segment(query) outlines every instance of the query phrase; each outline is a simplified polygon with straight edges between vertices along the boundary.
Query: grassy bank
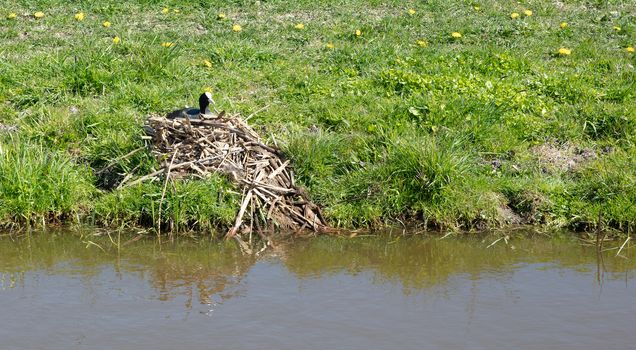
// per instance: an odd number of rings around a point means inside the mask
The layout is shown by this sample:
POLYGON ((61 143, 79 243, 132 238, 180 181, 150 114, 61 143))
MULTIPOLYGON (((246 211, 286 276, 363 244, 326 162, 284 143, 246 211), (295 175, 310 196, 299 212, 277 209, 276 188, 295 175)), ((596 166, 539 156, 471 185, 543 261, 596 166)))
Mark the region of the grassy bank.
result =
POLYGON ((88 1, 72 5, 64 1, 0 1, 0 222, 6 225, 72 221, 122 225, 150 225, 160 218, 174 229, 193 227, 207 229, 230 224, 240 199, 226 178, 180 182, 168 191, 158 213, 163 184, 151 183, 117 190, 125 174, 144 175, 158 165, 143 148, 143 119, 150 113, 163 113, 196 101, 201 90, 212 90, 219 109, 253 116, 249 121, 272 143, 276 143, 293 159, 299 182, 307 187, 334 226, 351 227, 382 225, 413 219, 444 227, 471 229, 525 223, 584 229, 603 223, 626 231, 636 223, 636 55, 629 48, 636 45, 636 5, 631 1, 437 1, 418 2, 349 0, 334 6, 325 1, 138 2, 88 1))

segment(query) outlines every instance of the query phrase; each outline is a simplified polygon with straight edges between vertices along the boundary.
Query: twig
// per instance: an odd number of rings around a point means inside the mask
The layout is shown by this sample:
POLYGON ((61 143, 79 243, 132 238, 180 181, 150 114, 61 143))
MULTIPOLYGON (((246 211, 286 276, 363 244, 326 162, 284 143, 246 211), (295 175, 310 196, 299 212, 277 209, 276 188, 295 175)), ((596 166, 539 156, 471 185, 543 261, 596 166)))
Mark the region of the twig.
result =
POLYGON ((99 170, 95 172, 96 175, 100 174, 109 169, 117 163, 117 162, 127 158, 144 149, 145 149, 145 146, 142 146, 122 156, 118 157, 113 160, 106 166, 99 170))
POLYGON ((161 169, 149 174, 141 177, 129 183, 122 181, 118 187, 118 189, 119 189, 135 185, 136 184, 140 183, 148 179, 153 178, 157 175, 166 171, 163 169, 161 169))
POLYGON ((275 177, 285 169, 285 168, 290 162, 291 161, 287 160, 281 166, 276 169, 266 178, 271 179, 272 179, 275 177))
POLYGON ((254 116, 259 113, 269 108, 270 106, 269 104, 261 108, 254 112, 244 119, 245 123, 246 122, 254 116))
POLYGON ((500 237, 500 238, 496 240, 486 247, 486 249, 487 249, 493 246, 501 240, 505 238, 505 235, 504 237, 500 237))
POLYGON ((163 201, 164 199, 168 181, 170 176, 170 173, 172 169, 172 165, 176 156, 179 150, 175 150, 172 157, 171 161, 166 171, 166 174, 164 184, 160 201, 159 206, 158 216, 157 227, 157 234, 160 244, 161 230, 161 214, 163 201))
POLYGON ((618 257, 625 246, 630 240, 631 238, 631 236, 628 236, 627 238, 621 246, 619 250, 618 251, 615 256, 618 257))
POLYGON ((451 231, 447 233, 442 237, 438 238, 438 240, 442 240, 446 238, 454 233, 455 232, 451 231))
POLYGON ((239 211, 235 220, 235 224, 228 232, 226 236, 228 238, 230 238, 236 234, 242 223, 242 218, 249 203, 252 197, 252 190, 248 191, 245 197, 244 198, 239 211))
MULTIPOLYGON (((154 177, 160 174, 166 170, 164 169, 160 169, 150 174, 146 175, 131 182, 126 184, 122 183, 118 188, 122 188, 129 187, 149 179, 154 177)), ((206 161, 215 159, 220 156, 215 156, 199 160, 185 162, 174 165, 170 165, 170 170, 178 169, 187 165, 198 163, 202 163, 206 161)))

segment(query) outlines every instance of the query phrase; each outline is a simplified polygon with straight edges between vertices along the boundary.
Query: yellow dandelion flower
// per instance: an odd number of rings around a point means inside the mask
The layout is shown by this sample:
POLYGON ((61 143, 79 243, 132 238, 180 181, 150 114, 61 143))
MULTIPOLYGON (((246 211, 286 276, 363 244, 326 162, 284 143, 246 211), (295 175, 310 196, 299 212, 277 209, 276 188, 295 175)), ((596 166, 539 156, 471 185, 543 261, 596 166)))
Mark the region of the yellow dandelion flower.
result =
POLYGON ((213 65, 212 64, 209 60, 203 60, 203 65, 208 68, 212 68, 213 65))
POLYGON ((424 39, 421 39, 416 41, 416 44, 421 47, 427 47, 428 45, 428 41, 424 39))
POLYGON ((635 48, 632 46, 627 47, 625 48, 626 52, 630 53, 634 53, 635 52, 635 48))
POLYGON ((235 24, 232 26, 232 30, 235 32, 239 32, 243 30, 242 29, 241 25, 237 24, 235 24))
POLYGON ((178 14, 179 12, 180 14, 180 10, 178 9, 174 9, 173 12, 178 14))
POLYGON ((108 28, 111 26, 111 22, 107 21, 105 21, 102 23, 103 27, 108 28))
POLYGON ((332 43, 327 43, 326 46, 326 48, 330 49, 334 49, 335 47, 336 46, 332 43))
POLYGON ((168 48, 174 46, 174 43, 172 42, 163 42, 162 41, 161 46, 168 48))
POLYGON ((558 54, 561 56, 566 56, 571 55, 571 49, 565 48, 561 48, 558 50, 558 54))
POLYGON ((473 5, 474 10, 476 11, 480 11, 480 6, 475 5, 474 7, 473 5))
POLYGON ((458 39, 462 37, 462 34, 458 32, 452 32, 451 34, 452 38, 458 39))
POLYGON ((75 17, 75 20, 79 21, 83 21, 85 17, 85 14, 82 12, 78 12, 80 13, 75 14, 74 19, 75 17))
POLYGON ((121 41, 120 37, 116 36, 115 35, 112 40, 115 45, 119 44, 121 41))
POLYGON ((411 9, 408 10, 408 14, 410 15, 414 15, 416 12, 416 10, 411 8, 411 9))
POLYGON ((357 29, 355 31, 355 35, 358 37, 360 37, 362 34, 361 30, 357 29))
POLYGON ((15 13, 10 13, 5 17, 8 19, 15 19, 17 16, 17 14, 15 13))
POLYGON ((618 26, 614 26, 613 29, 615 32, 619 32, 623 29, 622 28, 618 26))
POLYGON ((299 30, 303 30, 305 27, 303 23, 297 23, 294 27, 294 28, 299 30))
POLYGON ((43 12, 39 11, 37 12, 35 12, 33 16, 37 19, 43 18, 46 15, 43 12))
POLYGON ((166 7, 164 8, 160 11, 164 14, 168 14, 170 11, 170 9, 166 7))
POLYGON ((512 19, 516 19, 520 17, 520 14, 516 12, 513 12, 513 14, 512 12, 510 16, 512 19))
POLYGON ((226 18, 226 14, 224 13, 220 13, 217 16, 217 18, 218 20, 222 20, 226 18))
POLYGON ((560 28, 562 29, 566 29, 568 27, 568 23, 567 22, 564 22, 560 23, 560 28))
POLYGON ((526 15, 525 16, 529 17, 533 15, 533 11, 528 9, 527 9, 522 12, 526 15))

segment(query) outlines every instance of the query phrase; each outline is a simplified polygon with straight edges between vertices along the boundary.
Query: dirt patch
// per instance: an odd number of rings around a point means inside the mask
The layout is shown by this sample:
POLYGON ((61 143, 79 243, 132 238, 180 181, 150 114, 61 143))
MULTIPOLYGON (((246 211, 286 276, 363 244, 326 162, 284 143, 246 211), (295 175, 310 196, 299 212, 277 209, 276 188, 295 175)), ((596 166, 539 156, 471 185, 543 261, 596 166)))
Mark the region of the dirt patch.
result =
POLYGON ((598 157, 597 152, 589 148, 580 148, 569 143, 560 144, 555 142, 549 142, 533 147, 530 150, 538 162, 544 172, 548 173, 567 172, 574 170, 582 164, 590 160, 596 159, 598 157))
POLYGON ((499 218, 501 222, 503 222, 507 224, 511 224, 515 225, 517 224, 521 224, 525 221, 524 220, 521 216, 514 212, 512 209, 505 205, 502 205, 497 208, 497 213, 499 218))
POLYGON ((542 194, 527 190, 519 193, 511 194, 508 195, 508 208, 520 219, 520 223, 525 224, 535 224, 540 222, 544 219, 541 208, 546 206, 548 200, 542 194))
POLYGON ((14 132, 18 131, 18 127, 17 125, 13 125, 0 123, 0 133, 5 133, 14 132))

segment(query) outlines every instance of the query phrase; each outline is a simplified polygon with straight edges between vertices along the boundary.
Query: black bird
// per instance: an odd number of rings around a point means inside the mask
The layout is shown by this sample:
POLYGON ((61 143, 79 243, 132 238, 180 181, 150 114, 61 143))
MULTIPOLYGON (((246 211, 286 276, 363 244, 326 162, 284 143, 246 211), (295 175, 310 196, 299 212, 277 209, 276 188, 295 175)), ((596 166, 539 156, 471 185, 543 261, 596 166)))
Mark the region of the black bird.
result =
POLYGON ((212 115, 209 107, 211 102, 213 105, 214 103, 210 92, 204 92, 199 98, 199 109, 193 108, 186 108, 174 111, 168 114, 167 117, 169 119, 182 118, 186 118, 195 119, 199 118, 203 115, 212 115))

